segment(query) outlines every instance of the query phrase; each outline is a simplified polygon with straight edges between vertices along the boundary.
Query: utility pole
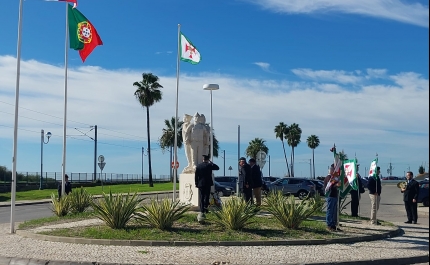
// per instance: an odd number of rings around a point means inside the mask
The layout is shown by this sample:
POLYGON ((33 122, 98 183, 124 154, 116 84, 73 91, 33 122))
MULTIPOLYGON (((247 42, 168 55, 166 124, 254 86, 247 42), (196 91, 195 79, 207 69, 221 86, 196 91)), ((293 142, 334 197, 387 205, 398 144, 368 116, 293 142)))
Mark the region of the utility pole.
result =
POLYGON ((225 150, 223 150, 223 163, 224 175, 222 176, 225 176, 225 169, 226 171, 225 166, 225 150))
POLYGON ((94 126, 95 131, 94 146, 94 181, 96 181, 97 167, 97 125, 94 126))
POLYGON ((313 178, 312 175, 312 162, 311 164, 312 159, 309 159, 310 169, 310 178, 312 179, 313 178))
POLYGON ((271 176, 270 171, 270 155, 268 155, 268 163, 269 161, 268 166, 268 177, 270 177, 271 176))

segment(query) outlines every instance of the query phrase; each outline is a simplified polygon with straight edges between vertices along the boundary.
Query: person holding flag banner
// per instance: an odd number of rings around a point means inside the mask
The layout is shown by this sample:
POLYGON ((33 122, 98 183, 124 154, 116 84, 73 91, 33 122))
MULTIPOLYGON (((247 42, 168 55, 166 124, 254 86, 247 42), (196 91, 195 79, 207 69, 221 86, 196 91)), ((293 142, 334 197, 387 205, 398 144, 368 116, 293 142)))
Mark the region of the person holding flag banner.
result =
POLYGON ((372 161, 370 167, 369 171, 368 184, 369 195, 371 202, 371 209, 370 224, 375 225, 380 225, 380 222, 377 221, 377 212, 379 209, 380 202, 381 198, 381 190, 382 190, 380 174, 380 168, 381 167, 377 166, 378 158, 376 158, 376 159, 372 161))

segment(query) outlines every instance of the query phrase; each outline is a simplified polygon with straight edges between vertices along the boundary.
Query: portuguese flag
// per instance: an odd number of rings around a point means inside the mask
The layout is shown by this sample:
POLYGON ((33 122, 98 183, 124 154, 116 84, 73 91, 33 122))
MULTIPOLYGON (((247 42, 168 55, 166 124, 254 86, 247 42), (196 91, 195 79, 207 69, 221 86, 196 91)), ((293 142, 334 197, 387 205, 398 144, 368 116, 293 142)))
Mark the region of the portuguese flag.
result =
POLYGON ((75 50, 79 50, 79 53, 82 60, 84 63, 88 56, 94 49, 97 45, 103 45, 103 43, 95 28, 87 18, 76 8, 74 8, 70 5, 68 5, 68 21, 70 44, 70 48, 75 50))

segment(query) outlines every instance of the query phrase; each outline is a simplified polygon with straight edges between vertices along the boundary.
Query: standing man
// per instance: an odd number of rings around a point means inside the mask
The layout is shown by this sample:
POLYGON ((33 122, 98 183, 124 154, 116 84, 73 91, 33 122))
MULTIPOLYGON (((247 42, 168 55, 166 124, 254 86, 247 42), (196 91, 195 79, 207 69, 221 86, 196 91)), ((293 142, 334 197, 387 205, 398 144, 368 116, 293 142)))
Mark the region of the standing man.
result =
POLYGON ((351 216, 354 217, 358 217, 359 207, 359 202, 361 198, 361 193, 364 193, 365 191, 362 183, 360 174, 358 173, 359 167, 359 166, 357 163, 356 170, 356 179, 358 187, 358 189, 356 190, 351 189, 350 193, 351 195, 351 216))
POLYGON ((375 225, 380 225, 381 223, 377 221, 377 212, 379 209, 381 197, 380 198, 382 186, 381 185, 380 168, 378 165, 376 176, 377 176, 376 180, 373 176, 369 176, 368 181, 368 185, 369 195, 371 202, 371 209, 370 224, 375 225))
POLYGON ((251 168, 251 172, 253 184, 253 194, 256 200, 256 205, 258 208, 261 204, 261 190, 263 183, 262 184, 262 179, 260 167, 256 164, 256 160, 254 158, 250 158, 252 159, 249 159, 249 164, 251 168))
POLYGON ((253 185, 252 176, 251 166, 246 162, 246 158, 242 157, 239 160, 240 169, 239 172, 239 177, 242 181, 243 185, 242 190, 243 188, 244 197, 246 202, 253 203, 252 194, 252 189, 253 185))
POLYGON ((329 169, 329 174, 325 177, 324 182, 324 186, 326 197, 327 208, 326 213, 326 218, 327 230, 332 231, 336 230, 338 206, 338 187, 340 186, 339 177, 335 173, 334 164, 332 164, 329 169))
POLYGON ((404 223, 414 224, 417 224, 418 215, 417 212, 417 199, 419 195, 419 184, 417 181, 413 179, 413 173, 409 170, 406 175, 407 179, 407 184, 406 188, 402 188, 401 191, 403 194, 403 198, 407 215, 408 220, 404 223))
POLYGON ((195 185, 199 190, 199 201, 200 211, 203 217, 205 213, 208 213, 209 199, 211 188, 213 186, 212 171, 215 170, 219 170, 218 166, 210 161, 208 155, 203 155, 203 162, 197 165, 195 173, 195 185))
MULTIPOLYGON (((69 183, 69 178, 67 174, 65 174, 65 191, 66 195, 67 195, 72 192, 72 186, 70 182, 69 183)), ((59 200, 60 200, 62 193, 62 184, 61 181, 58 185, 58 196, 59 200)))

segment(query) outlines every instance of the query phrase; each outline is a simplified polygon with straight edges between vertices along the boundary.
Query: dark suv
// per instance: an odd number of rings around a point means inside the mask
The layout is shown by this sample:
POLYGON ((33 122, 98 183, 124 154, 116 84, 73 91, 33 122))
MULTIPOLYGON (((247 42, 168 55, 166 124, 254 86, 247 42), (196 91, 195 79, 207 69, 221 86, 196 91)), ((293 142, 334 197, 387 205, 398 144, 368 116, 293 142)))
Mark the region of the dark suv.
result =
POLYGON ((233 176, 217 176, 213 178, 216 181, 220 184, 224 186, 228 186, 228 187, 232 188, 232 189, 236 194, 237 177, 233 176))
POLYGON ((300 199, 304 199, 308 196, 314 196, 316 191, 315 184, 311 180, 303 178, 283 178, 271 183, 267 183, 267 187, 270 192, 274 192, 281 191, 285 195, 294 195, 300 199))

